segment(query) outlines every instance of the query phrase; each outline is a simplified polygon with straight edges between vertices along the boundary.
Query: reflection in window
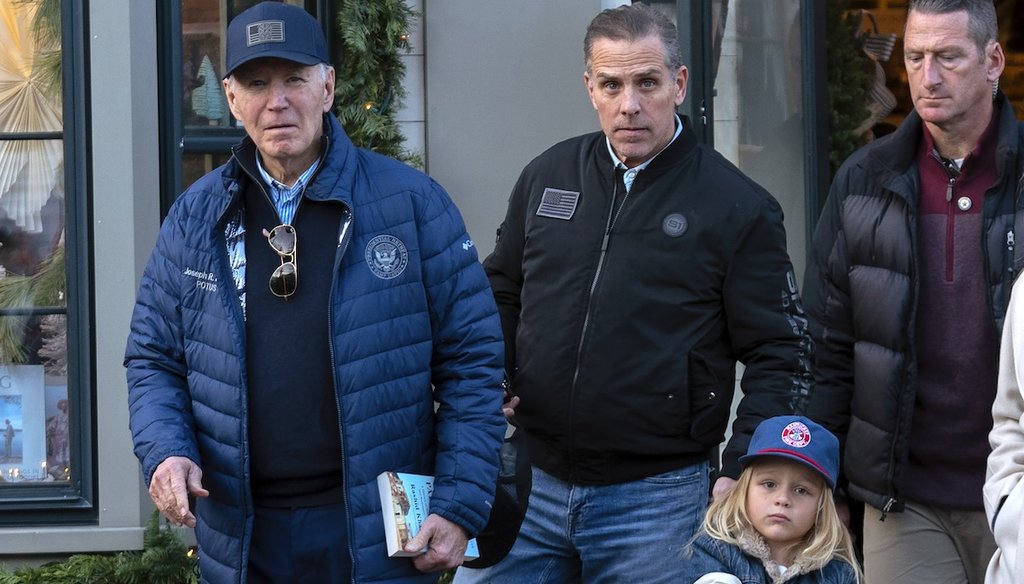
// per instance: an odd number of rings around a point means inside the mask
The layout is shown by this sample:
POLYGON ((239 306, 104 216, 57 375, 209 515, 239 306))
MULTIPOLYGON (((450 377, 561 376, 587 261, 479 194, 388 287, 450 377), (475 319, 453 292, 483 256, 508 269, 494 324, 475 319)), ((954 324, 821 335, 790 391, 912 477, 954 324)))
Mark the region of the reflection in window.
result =
POLYGON ((803 139, 804 117, 802 97, 804 85, 801 56, 802 18, 802 0, 776 0, 772 2, 757 0, 716 1, 717 16, 725 18, 716 22, 716 34, 721 31, 722 38, 715 41, 721 53, 716 55, 715 144, 717 149, 777 198, 785 211, 788 246, 798 279, 802 279, 806 230, 804 219, 806 206, 804 176, 805 147, 803 139))
POLYGON ((64 189, 60 11, 46 10, 44 5, 54 0, 0 0, 0 438, 0 480, 6 485, 71 480, 72 464, 70 459, 66 303, 67 280, 64 259, 64 189))
POLYGON ((218 166, 227 162, 230 157, 230 153, 219 153, 217 154, 184 154, 182 158, 182 180, 184 185, 190 185, 197 180, 218 166))
MULTIPOLYGON (((202 131, 203 127, 225 127, 233 124, 227 105, 221 81, 225 73, 224 35, 229 21, 238 13, 258 3, 261 0, 184 0, 181 5, 182 29, 182 80, 183 98, 182 109, 186 135, 191 130, 202 131)), ((301 0, 293 0, 287 3, 302 6, 301 0)))

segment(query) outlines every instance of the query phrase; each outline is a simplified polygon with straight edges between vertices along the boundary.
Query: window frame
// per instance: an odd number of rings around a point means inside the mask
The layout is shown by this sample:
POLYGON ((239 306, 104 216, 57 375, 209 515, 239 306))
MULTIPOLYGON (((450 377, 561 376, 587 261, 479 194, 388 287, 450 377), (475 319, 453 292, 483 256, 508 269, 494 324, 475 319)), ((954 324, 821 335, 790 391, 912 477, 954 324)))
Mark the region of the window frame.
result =
MULTIPOLYGON (((801 26, 802 77, 805 81, 802 98, 802 109, 805 113, 803 129, 805 164, 804 171, 806 242, 808 248, 812 245, 814 227, 817 222, 829 188, 828 143, 827 44, 825 30, 826 6, 816 0, 800 0, 801 26)), ((712 0, 676 0, 677 23, 690 23, 688 27, 680 26, 680 45, 683 61, 700 65, 691 67, 687 99, 679 110, 694 121, 694 129, 701 141, 714 147, 714 110, 715 102, 712 33, 709 29, 713 13, 712 0)), ((736 0, 732 0, 730 11, 734 13, 736 0)), ((672 0, 654 0, 662 3, 672 0)))
MULTIPOLYGON (((161 167, 160 192, 161 218, 165 217, 172 204, 187 185, 183 185, 183 156, 191 154, 228 154, 231 148, 245 136, 243 128, 210 128, 187 136, 184 131, 182 104, 183 85, 181 73, 182 69, 182 19, 181 2, 160 2, 157 7, 158 37, 158 72, 160 150, 161 167)), ((324 15, 335 15, 335 0, 304 0, 304 8, 316 17, 323 27, 328 46, 328 54, 332 55, 332 28, 334 19, 324 15)), ((223 3, 229 0, 210 0, 223 3)))
MULTIPOLYGON (((94 308, 92 294, 92 252, 90 227, 88 121, 90 102, 87 88, 88 68, 86 8, 81 0, 61 0, 62 104, 63 130, 58 137, 46 132, 46 139, 63 138, 65 238, 66 313, 68 373, 67 378, 69 411, 72 420, 69 424, 69 451, 72 471, 71 480, 51 483, 32 482, 0 486, 0 526, 64 525, 95 524, 98 518, 94 395, 95 383, 93 348, 96 342, 93 333, 94 308)), ((35 314, 53 312, 53 307, 34 307, 35 314)))

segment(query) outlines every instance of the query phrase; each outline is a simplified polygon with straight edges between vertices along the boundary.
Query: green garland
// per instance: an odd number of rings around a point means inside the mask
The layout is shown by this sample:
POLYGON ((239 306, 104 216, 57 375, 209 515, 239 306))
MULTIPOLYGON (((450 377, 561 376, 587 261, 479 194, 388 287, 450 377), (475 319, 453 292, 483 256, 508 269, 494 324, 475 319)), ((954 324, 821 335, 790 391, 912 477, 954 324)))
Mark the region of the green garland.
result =
POLYGON ((423 167, 421 156, 406 149, 404 145, 404 137, 394 118, 394 113, 402 104, 406 93, 401 83, 406 69, 400 55, 408 50, 408 31, 415 14, 403 0, 341 0, 336 20, 342 55, 336 71, 335 112, 345 130, 355 144, 404 161, 419 167, 423 167))
POLYGON ((12 572, 0 572, 0 584, 77 584, 93 582, 108 584, 197 584, 199 580, 198 559, 195 550, 186 547, 172 529, 154 512, 144 533, 144 547, 142 551, 121 552, 113 554, 80 554, 71 556, 65 561, 49 563, 37 568, 22 568, 12 572))

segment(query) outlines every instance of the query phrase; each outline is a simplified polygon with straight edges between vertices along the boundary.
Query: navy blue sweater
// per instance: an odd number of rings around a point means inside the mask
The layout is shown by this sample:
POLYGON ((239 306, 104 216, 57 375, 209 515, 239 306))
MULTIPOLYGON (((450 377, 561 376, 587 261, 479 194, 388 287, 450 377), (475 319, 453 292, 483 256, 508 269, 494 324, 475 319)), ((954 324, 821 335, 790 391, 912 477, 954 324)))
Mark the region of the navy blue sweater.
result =
POLYGON ((297 282, 295 293, 286 299, 273 295, 269 287, 269 278, 281 261, 263 233, 281 223, 261 184, 251 180, 244 196, 246 235, 246 335, 252 481, 254 503, 272 507, 311 506, 342 501, 342 462, 338 410, 333 384, 328 336, 328 306, 341 207, 335 202, 302 200, 293 222, 297 238, 295 258, 297 282))

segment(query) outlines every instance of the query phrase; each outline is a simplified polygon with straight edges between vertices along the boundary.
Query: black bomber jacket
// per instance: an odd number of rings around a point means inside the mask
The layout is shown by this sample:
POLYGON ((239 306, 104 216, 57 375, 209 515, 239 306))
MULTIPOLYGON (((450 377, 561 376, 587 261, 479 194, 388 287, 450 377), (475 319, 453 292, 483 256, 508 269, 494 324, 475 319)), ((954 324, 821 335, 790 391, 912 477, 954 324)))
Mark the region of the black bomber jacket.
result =
POLYGON ((741 400, 722 471, 728 476, 739 476, 738 460, 759 420, 799 410, 810 390, 812 349, 786 245, 782 211, 777 201, 714 150, 698 143, 686 120, 683 132, 639 174, 626 197, 602 133, 584 135, 559 143, 529 163, 514 187, 494 251, 484 262, 502 317, 513 393, 522 398, 515 418, 528 435, 531 462, 550 474, 577 484, 609 484, 642 478, 707 459, 724 438, 734 394, 737 361, 744 363, 741 400))

